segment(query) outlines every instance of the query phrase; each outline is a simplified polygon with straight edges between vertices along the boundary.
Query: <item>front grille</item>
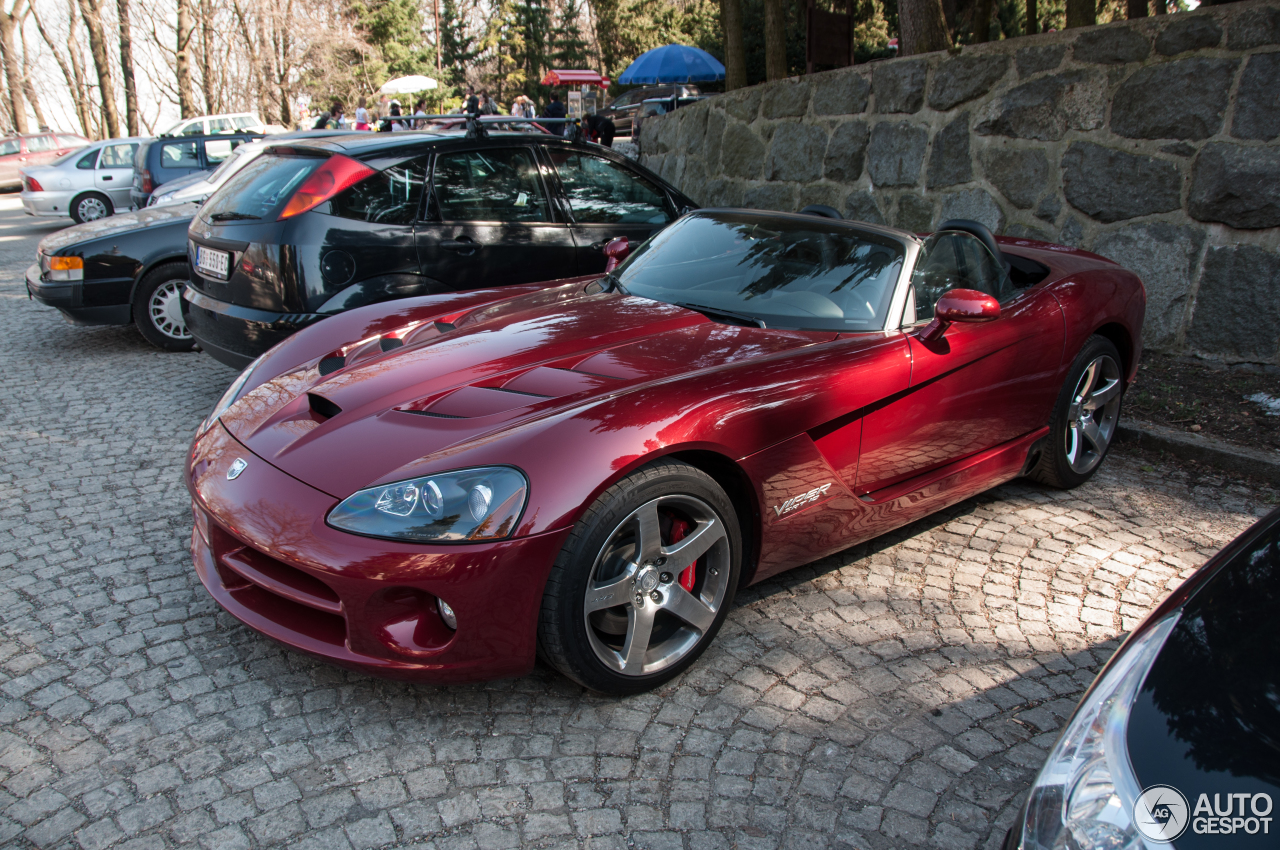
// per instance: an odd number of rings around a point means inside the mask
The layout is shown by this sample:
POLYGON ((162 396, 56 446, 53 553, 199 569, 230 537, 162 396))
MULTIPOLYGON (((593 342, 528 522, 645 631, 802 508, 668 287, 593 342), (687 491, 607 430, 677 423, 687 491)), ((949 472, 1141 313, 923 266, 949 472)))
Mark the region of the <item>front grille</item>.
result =
POLYGON ((210 519, 209 525, 210 541, 219 581, 237 602, 257 614, 295 632, 337 647, 345 646, 347 630, 340 598, 327 584, 309 574, 288 565, 242 542, 210 519))

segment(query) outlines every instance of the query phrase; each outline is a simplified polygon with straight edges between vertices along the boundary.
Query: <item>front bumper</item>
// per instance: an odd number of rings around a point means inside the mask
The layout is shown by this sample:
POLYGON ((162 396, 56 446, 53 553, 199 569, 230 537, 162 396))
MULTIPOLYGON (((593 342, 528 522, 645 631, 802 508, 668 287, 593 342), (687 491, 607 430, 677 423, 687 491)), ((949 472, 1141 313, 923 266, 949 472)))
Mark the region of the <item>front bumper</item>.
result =
POLYGON ((323 519, 339 500, 300 482, 251 453, 218 423, 193 443, 186 474, 196 520, 191 542, 195 568, 206 589, 223 608, 252 629, 291 648, 344 667, 386 677, 441 683, 458 683, 525 674, 534 665, 537 619, 546 578, 569 528, 532 537, 470 545, 409 545, 360 537, 329 528, 323 519), (458 631, 445 627, 436 609, 436 598, 444 599, 457 614, 458 631), (227 471, 236 458, 249 461, 241 474, 229 481, 227 471))
POLYGON ((43 304, 56 308, 73 323, 84 325, 123 325, 132 323, 132 310, 128 295, 133 279, 116 279, 101 281, 43 281, 40 262, 30 265, 25 274, 25 282, 29 296, 43 304), (86 295, 86 282, 91 292, 86 295))
POLYGON ((302 328, 326 317, 322 314, 304 313, 280 313, 241 306, 209 297, 189 285, 183 290, 182 312, 188 329, 202 349, 224 364, 241 369, 276 344, 302 328))
POLYGON ((25 213, 32 216, 41 217, 69 217, 72 192, 55 192, 51 191, 35 192, 22 191, 20 197, 25 213))

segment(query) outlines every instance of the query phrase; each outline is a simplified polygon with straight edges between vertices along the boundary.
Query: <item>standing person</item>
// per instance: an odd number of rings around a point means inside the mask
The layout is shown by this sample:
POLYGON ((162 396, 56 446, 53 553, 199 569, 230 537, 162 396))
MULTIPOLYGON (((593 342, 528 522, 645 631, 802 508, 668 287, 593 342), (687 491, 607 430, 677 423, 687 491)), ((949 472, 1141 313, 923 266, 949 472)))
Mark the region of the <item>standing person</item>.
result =
POLYGON ((469 114, 478 114, 480 110, 479 99, 472 88, 468 87, 466 94, 466 101, 465 112, 469 114))
MULTIPOLYGON (((559 93, 553 92, 550 96, 550 101, 543 111, 541 117, 552 119, 562 119, 566 117, 567 113, 565 106, 560 101, 559 93)), ((567 128, 567 124, 560 124, 560 135, 566 135, 567 128)))
POLYGON ((331 117, 331 113, 327 112, 321 112, 311 129, 318 130, 328 129, 331 117))
POLYGON ((479 110, 482 115, 495 115, 499 114, 499 110, 495 101, 489 97, 487 90, 480 93, 480 106, 479 110))
POLYGON ((330 109, 330 118, 327 125, 328 129, 339 130, 347 128, 343 105, 339 102, 335 102, 330 109))
POLYGON ((587 116, 584 122, 587 128, 589 136, 603 146, 611 148, 616 132, 616 126, 611 119, 593 113, 587 116))
POLYGON ((425 99, 421 98, 415 103, 415 110, 413 114, 414 120, 413 125, 414 129, 424 129, 426 125, 425 99))
POLYGON ((390 114, 390 101, 388 95, 384 93, 379 98, 377 111, 379 119, 387 118, 390 114))
POLYGON ((355 115, 355 129, 359 131, 366 131, 370 129, 369 124, 369 115, 366 106, 367 102, 366 97, 362 96, 358 99, 358 103, 355 115))

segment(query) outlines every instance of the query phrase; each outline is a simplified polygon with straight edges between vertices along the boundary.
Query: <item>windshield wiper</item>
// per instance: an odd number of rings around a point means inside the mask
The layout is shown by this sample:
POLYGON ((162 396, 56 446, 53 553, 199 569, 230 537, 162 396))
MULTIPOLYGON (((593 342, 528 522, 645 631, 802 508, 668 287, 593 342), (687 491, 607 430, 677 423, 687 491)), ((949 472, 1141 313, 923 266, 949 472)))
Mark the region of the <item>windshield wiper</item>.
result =
POLYGON ((740 320, 761 328, 766 328, 765 322, 757 317, 747 314, 720 308, 686 302, 671 302, 676 306, 695 311, 713 318, 717 316, 726 317, 740 320))
POLYGON ((608 291, 620 292, 621 294, 630 295, 630 292, 622 285, 620 280, 616 273, 611 272, 604 275, 600 280, 606 286, 608 291))
POLYGON ((260 220, 261 216, 236 212, 220 212, 210 216, 210 221, 254 220, 260 220))

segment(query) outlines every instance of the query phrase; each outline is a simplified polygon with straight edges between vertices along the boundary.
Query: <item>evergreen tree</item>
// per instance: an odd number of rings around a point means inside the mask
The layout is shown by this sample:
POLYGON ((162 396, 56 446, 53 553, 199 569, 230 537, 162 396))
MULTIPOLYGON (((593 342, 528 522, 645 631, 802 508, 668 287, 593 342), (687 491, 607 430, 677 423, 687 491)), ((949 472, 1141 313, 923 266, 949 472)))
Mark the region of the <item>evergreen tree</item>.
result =
POLYGON ((551 66, 555 68, 568 69, 579 69, 587 67, 590 61, 588 44, 578 24, 580 9, 577 0, 564 0, 551 35, 549 57, 551 66))
POLYGON ((369 44, 378 50, 385 75, 389 77, 428 73, 434 67, 434 54, 424 41, 422 16, 415 0, 355 0, 350 7, 358 29, 369 44))
POLYGON ((459 87, 465 84, 465 70, 475 62, 480 52, 474 38, 468 34, 465 22, 457 0, 442 0, 440 20, 441 31, 439 37, 445 80, 440 82, 459 87))

